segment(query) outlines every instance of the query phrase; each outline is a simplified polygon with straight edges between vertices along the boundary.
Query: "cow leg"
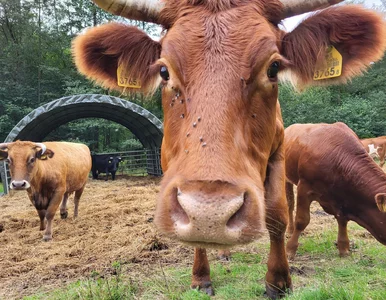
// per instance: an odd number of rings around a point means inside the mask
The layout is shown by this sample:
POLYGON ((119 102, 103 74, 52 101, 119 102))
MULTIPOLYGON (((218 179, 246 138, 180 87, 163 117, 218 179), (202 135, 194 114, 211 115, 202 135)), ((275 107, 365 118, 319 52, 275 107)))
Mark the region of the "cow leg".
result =
POLYGON ((45 228, 45 220, 46 210, 44 209, 40 209, 42 210, 38 210, 38 214, 40 219, 40 229, 39 229, 40 231, 45 230, 46 226, 45 228))
POLYGON ((208 295, 213 296, 214 294, 210 277, 210 268, 209 263, 207 258, 206 249, 200 248, 195 248, 194 259, 192 274, 192 281, 191 288, 195 289, 196 288, 203 291, 208 295))
POLYGON ((285 233, 288 222, 288 205, 285 196, 285 183, 284 150, 283 146, 280 147, 272 157, 267 168, 267 176, 264 184, 266 192, 265 198, 266 204, 266 215, 265 219, 270 238, 270 251, 268 259, 268 270, 265 279, 265 283, 267 296, 271 299, 275 299, 283 297, 287 291, 292 290, 292 284, 290 275, 288 262, 285 249, 285 233))
POLYGON ((109 172, 107 167, 105 171, 106 175, 105 181, 108 181, 108 178, 109 172))
POLYGON ((66 219, 68 215, 67 206, 67 202, 69 195, 69 193, 65 193, 63 197, 62 203, 60 207, 60 213, 61 219, 66 219))
POLYGON ((294 224, 293 219, 294 219, 293 215, 294 207, 294 197, 293 184, 287 181, 285 186, 286 190, 286 195, 289 212, 289 224, 287 228, 287 232, 291 235, 293 234, 294 228, 294 224))
POLYGON ((115 176, 116 172, 114 171, 111 172, 112 178, 112 180, 115 180, 115 176))
POLYGON ((380 161, 379 166, 382 168, 385 163, 386 150, 386 146, 385 144, 381 150, 381 154, 380 152, 379 157, 380 161))
POLYGON ((350 255, 350 248, 348 235, 347 230, 347 226, 348 220, 344 218, 340 217, 337 217, 338 227, 338 236, 337 243, 340 257, 344 257, 350 255))
POLYGON ((289 259, 294 259, 299 244, 298 241, 301 233, 308 225, 310 221, 310 206, 312 201, 308 198, 308 193, 310 190, 306 183, 300 181, 297 190, 296 213, 294 231, 286 246, 287 254, 289 259))
POLYGON ((45 216, 47 220, 47 225, 43 238, 44 241, 48 241, 52 240, 52 222, 56 212, 64 196, 64 192, 56 191, 50 201, 45 216))
POLYGON ((74 211, 74 218, 77 218, 78 216, 78 211, 79 201, 81 196, 84 190, 85 186, 85 184, 82 188, 76 191, 75 190, 74 201, 74 206, 75 204, 74 211))
POLYGON ((217 258, 222 261, 230 261, 231 259, 231 254, 230 250, 226 249, 228 250, 218 250, 217 258))

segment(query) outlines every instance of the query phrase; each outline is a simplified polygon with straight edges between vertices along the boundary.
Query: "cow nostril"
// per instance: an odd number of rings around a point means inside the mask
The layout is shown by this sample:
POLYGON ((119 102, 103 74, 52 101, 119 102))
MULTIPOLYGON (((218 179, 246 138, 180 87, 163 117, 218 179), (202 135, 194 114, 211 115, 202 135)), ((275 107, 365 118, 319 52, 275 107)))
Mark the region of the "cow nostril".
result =
POLYGON ((21 186, 21 187, 25 187, 26 185, 26 181, 23 181, 22 185, 21 186))
POLYGON ((175 188, 173 191, 172 196, 171 207, 171 211, 173 215, 173 219, 179 223, 179 224, 186 225, 190 223, 190 220, 187 214, 181 205, 178 199, 179 196, 181 196, 181 193, 179 189, 175 188))
POLYGON ((245 223, 245 217, 247 208, 245 207, 247 206, 246 204, 249 198, 249 196, 247 192, 245 192, 243 198, 243 202, 239 209, 232 215, 226 224, 226 226, 230 229, 236 229, 240 227, 245 223))

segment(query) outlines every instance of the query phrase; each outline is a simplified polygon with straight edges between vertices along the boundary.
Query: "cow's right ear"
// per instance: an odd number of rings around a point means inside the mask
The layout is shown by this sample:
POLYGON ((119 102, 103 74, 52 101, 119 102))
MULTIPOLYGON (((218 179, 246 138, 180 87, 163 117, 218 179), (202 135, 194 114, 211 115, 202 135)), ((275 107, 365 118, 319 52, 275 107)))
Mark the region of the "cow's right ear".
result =
POLYGON ((54 156, 54 152, 52 150, 48 149, 47 148, 43 154, 42 155, 42 151, 41 149, 36 152, 36 158, 41 160, 45 160, 49 158, 52 158, 54 156))
POLYGON ((153 40, 144 32, 136 27, 117 23, 109 23, 88 30, 83 34, 79 35, 73 42, 72 47, 73 54, 76 66, 80 72, 104 87, 121 91, 141 91, 146 93, 151 92, 160 84, 159 70, 150 67, 160 58, 161 47, 160 43, 153 40), (118 83, 118 67, 122 68, 122 81, 118 83), (139 82, 140 87, 128 87, 132 81, 139 82))
POLYGON ((379 193, 375 195, 375 200, 379 210, 382 212, 386 212, 386 193, 379 193))

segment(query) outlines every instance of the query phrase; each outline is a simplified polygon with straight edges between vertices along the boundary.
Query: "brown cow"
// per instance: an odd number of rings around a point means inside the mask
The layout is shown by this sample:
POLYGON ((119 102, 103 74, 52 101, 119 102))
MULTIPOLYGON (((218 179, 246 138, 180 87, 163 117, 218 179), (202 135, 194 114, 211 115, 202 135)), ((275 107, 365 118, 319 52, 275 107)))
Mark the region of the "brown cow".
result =
POLYGON ((370 156, 378 157, 380 161, 378 165, 382 168, 385 163, 386 151, 386 136, 381 136, 381 137, 362 139, 361 141, 363 145, 366 149, 370 156))
POLYGON ((191 287, 203 288, 208 294, 213 294, 205 248, 212 247, 223 248, 252 241, 261 235, 266 226, 269 230, 271 242, 266 283, 268 297, 275 298, 292 285, 284 245, 284 236, 288 218, 285 196, 284 150, 282 145, 284 130, 278 100, 278 73, 284 71, 295 84, 302 86, 343 82, 367 68, 370 63, 382 57, 386 44, 384 20, 379 15, 358 6, 342 6, 323 10, 304 21, 290 33, 283 32, 278 26, 281 20, 289 16, 325 7, 342 0, 271 0, 142 0, 95 0, 103 9, 130 19, 155 22, 164 26, 166 33, 160 42, 152 40, 147 34, 135 27, 116 23, 110 23, 90 29, 75 39, 73 46, 76 65, 83 74, 108 88, 120 90, 151 92, 161 84, 164 115, 164 134, 161 157, 164 174, 156 209, 155 222, 160 231, 171 237, 196 247, 191 287), (326 68, 327 50, 333 44, 343 57, 343 69, 331 66, 328 73, 340 76, 314 82, 314 70, 326 68))
POLYGON ((365 228, 380 242, 386 245, 386 214, 378 211, 377 204, 381 207, 386 197, 386 175, 367 154, 354 132, 343 123, 333 124, 295 124, 285 129, 285 142, 286 174, 287 178, 286 189, 289 206, 289 216, 290 220, 289 231, 292 235, 287 244, 287 253, 290 259, 294 258, 298 245, 299 236, 309 223, 310 219, 310 206, 312 201, 317 201, 327 213, 334 215, 337 220, 339 226, 337 243, 340 256, 345 256, 349 254, 349 241, 347 231, 347 224, 350 219, 365 228), (294 196, 293 190, 293 184, 297 185, 297 195, 295 224, 293 224, 294 196))
POLYGON ((67 209, 66 205, 69 194, 75 191, 74 201, 75 205, 74 212, 74 217, 78 217, 78 210, 79 200, 86 184, 91 167, 91 155, 88 147, 82 144, 63 142, 53 142, 37 143, 26 141, 18 141, 16 142, 0 144, 0 160, 7 160, 10 168, 11 178, 10 188, 14 190, 26 190, 31 201, 37 210, 40 218, 40 230, 46 229, 44 233, 43 240, 48 241, 52 239, 52 220, 61 202, 60 213, 62 219, 67 218, 67 209), (45 227, 45 217, 47 220, 47 227, 45 227))

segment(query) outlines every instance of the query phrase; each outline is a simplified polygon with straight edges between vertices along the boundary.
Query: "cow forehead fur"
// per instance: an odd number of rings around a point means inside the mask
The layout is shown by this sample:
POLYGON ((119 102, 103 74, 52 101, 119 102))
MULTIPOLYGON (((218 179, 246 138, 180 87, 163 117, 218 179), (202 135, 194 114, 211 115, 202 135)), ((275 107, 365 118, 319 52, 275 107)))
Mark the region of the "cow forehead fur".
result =
POLYGON ((177 19, 182 15, 188 13, 190 8, 195 7, 201 7, 208 11, 212 13, 216 13, 234 8, 248 5, 249 7, 253 6, 259 13, 263 14, 272 21, 280 22, 279 16, 281 15, 283 8, 282 2, 275 0, 271 1, 267 0, 220 0, 221 1, 213 0, 166 0, 165 7, 162 11, 161 19, 167 20, 163 24, 173 24, 173 21, 177 19))

